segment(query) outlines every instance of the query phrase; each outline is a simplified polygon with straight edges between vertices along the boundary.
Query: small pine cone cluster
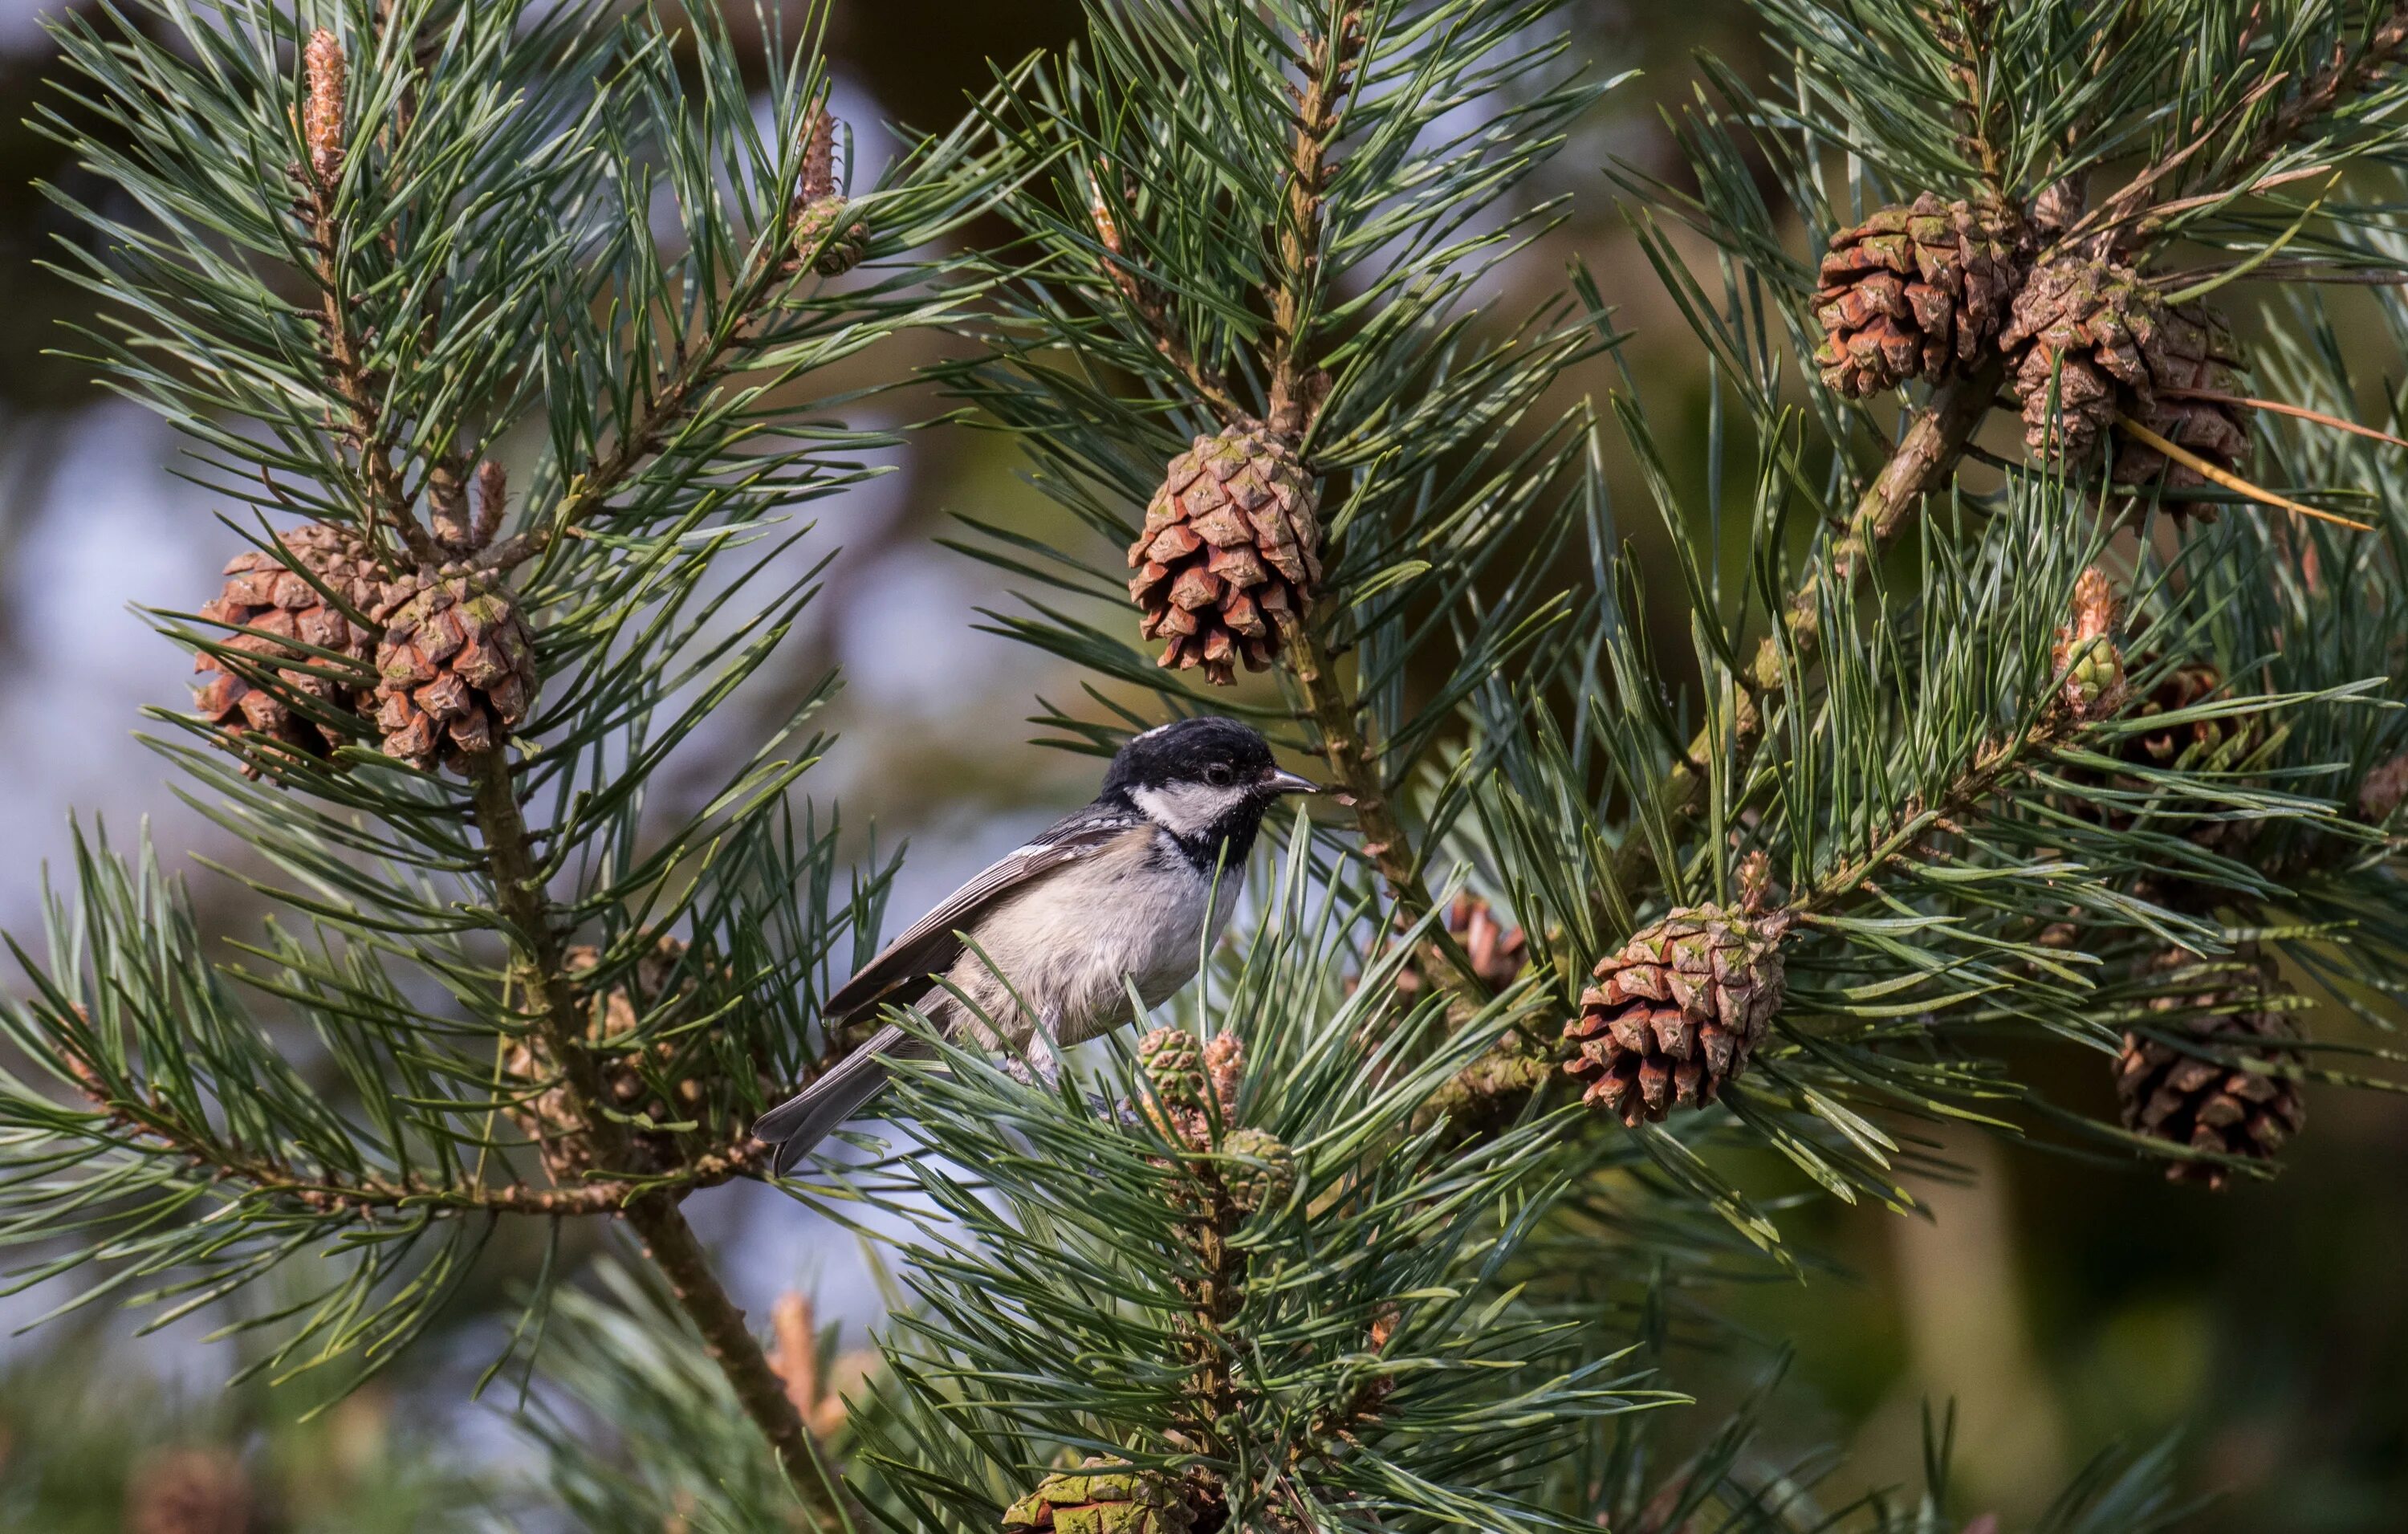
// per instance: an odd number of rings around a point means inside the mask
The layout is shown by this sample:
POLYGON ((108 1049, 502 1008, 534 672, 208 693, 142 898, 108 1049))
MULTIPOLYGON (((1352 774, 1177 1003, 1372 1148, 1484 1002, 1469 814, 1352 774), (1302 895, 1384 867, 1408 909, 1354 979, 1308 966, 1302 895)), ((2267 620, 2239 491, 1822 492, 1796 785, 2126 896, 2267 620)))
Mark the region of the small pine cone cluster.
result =
MULTIPOLYGON (((611 1111, 657 1125, 694 1121, 709 1111, 713 1096, 709 1082, 693 1075, 674 1081, 665 1095, 652 1084, 674 1068, 681 1047, 670 1039, 609 1053, 612 1039, 624 1041, 646 1018, 667 1008, 690 1003, 701 988, 700 975, 681 940, 664 934, 626 974, 604 992, 579 982, 587 1044, 603 1056, 597 1061, 611 1111)), ((511 1118, 538 1145, 555 1183, 572 1185, 595 1167, 572 1102, 540 1038, 531 1035, 513 1043, 505 1054, 504 1073, 531 1093, 509 1109, 511 1118)), ((671 1169, 682 1161, 680 1131, 635 1129, 629 1136, 632 1166, 607 1169, 642 1174, 671 1169)), ((592 971, 602 960, 601 951, 580 944, 564 953, 564 966, 572 977, 592 971)), ((713 1139, 730 1126, 706 1124, 692 1133, 713 1139)))
MULTIPOLYGON (((2159 955, 2145 967, 2146 977, 2171 989, 2147 1003, 2164 1021, 2157 1028, 2126 1032, 2114 1070, 2121 1120, 2127 1128, 2151 1139, 2215 1155, 2268 1160, 2302 1127, 2304 1114, 2300 1082, 2279 1070, 2297 1065, 2299 1034, 2288 1014, 2267 1004, 2280 995, 2280 980, 2270 960, 2252 946, 2223 965, 2203 965, 2177 949, 2159 955)), ((2178 1160, 2167 1165, 2167 1178, 2223 1188, 2232 1168, 2214 1160, 2178 1160)))
POLYGON ((1138 1044, 1139 1064, 1152 1089, 1152 1098, 1136 1105, 1168 1140, 1200 1151, 1211 1145, 1213 1109, 1225 1125, 1234 1121, 1245 1070, 1242 1039, 1223 1032, 1202 1045, 1185 1029, 1163 1026, 1142 1036, 1138 1044))
POLYGON ((2238 472, 2247 457, 2248 438, 2241 408, 2187 396, 2187 390, 2230 391, 2242 358, 2228 326, 2204 304, 2165 305, 2129 268, 2108 261, 2069 258, 2036 268, 2017 295, 2000 344, 2016 356, 2014 383, 2022 407, 2028 450, 2037 458, 2085 468, 2112 448, 2112 479, 2121 484, 2194 488, 2207 482, 2197 471, 2113 430, 2118 414, 2129 418, 2222 469, 2238 472))
POLYGON ((1574 1053, 1563 1068, 1584 1084, 1584 1101, 1634 1126, 1642 1120, 1661 1122, 1676 1105, 1700 1107, 1715 1101, 1724 1083, 1742 1071, 1784 1003, 1785 916, 1709 905, 1677 910, 1634 936, 1620 952, 1600 961, 1563 1039, 1574 1053))
POLYGON ((452 565, 402 579, 377 615, 384 629, 376 651, 376 720, 385 754, 425 772, 440 764, 460 769, 466 756, 497 749, 533 704, 539 683, 533 643, 509 591, 463 566, 452 565))
MULTIPOLYGON (((221 594, 200 609, 199 616, 210 624, 249 630, 223 639, 224 647, 277 676, 244 676, 208 652, 195 655, 194 671, 207 679, 195 691, 198 716, 236 736, 252 737, 317 759, 327 758, 345 738, 341 731, 294 707, 294 698, 307 696, 336 720, 355 714, 356 698, 374 653, 375 637, 366 621, 393 593, 366 547, 344 529, 312 523, 279 536, 277 552, 251 549, 228 562, 221 594), (357 665, 357 679, 340 677, 345 660, 357 665), (297 646, 342 657, 334 662, 297 646)), ((254 763, 244 770, 258 777, 254 763)))
POLYGON ((1254 671, 1268 668, 1281 644, 1299 628, 1321 578, 1320 536, 1313 479, 1286 439, 1261 424, 1244 424, 1195 439, 1191 449, 1173 459, 1128 554, 1130 596, 1142 612, 1142 636, 1166 641, 1159 662, 1163 667, 1201 668, 1215 684, 1232 684, 1239 661, 1254 671))
MULTIPOLYGON (((2163 724, 2128 736, 2118 745, 2118 755, 2136 767, 2230 770, 2243 767, 2260 744, 2256 720, 2246 715, 2163 724)), ((2178 665, 2160 678, 2130 713, 2137 720, 2155 719, 2189 710, 2225 694, 2225 678, 2214 663, 2199 660, 2178 665)))
POLYGON ((1000 1526, 1004 1534, 1190 1534, 1196 1515, 1171 1481, 1158 1472, 1109 1468, 1111 1461, 1090 1458, 1075 1470, 1046 1476, 1036 1488, 1005 1510, 1000 1526))
POLYGON ((2077 720, 2113 715, 2124 703, 2125 675, 2123 657, 2115 638, 2122 603, 2111 579, 2096 566, 2086 568, 2077 581, 2072 596, 2072 623, 2057 630, 2052 662, 2062 677, 2061 695, 2066 710, 2077 720))
POLYGON ((1961 200, 1949 204, 1926 192, 1910 206, 1883 208, 1861 223, 1835 234, 1822 261, 1813 310, 1825 335, 1814 358, 1827 386, 1856 398, 1885 392, 1918 377, 1941 381, 1987 353, 2006 319, 2018 274, 2015 240, 2006 220, 1961 200))

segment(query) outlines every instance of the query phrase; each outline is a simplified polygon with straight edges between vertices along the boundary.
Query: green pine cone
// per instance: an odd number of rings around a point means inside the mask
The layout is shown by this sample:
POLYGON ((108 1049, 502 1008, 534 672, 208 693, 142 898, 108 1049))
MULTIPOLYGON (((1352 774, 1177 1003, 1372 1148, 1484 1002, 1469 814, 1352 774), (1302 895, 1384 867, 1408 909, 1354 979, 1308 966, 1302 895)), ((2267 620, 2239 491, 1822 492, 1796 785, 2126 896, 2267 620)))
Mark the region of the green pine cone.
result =
POLYGON ((1219 1144, 1220 1154, 1240 1159, 1225 1165, 1223 1174, 1237 1208, 1248 1212, 1284 1203, 1294 1191, 1297 1176, 1294 1154, 1286 1144, 1267 1131, 1254 1128, 1240 1128, 1230 1131, 1219 1144))
POLYGON ((1169 1107, 1201 1107, 1207 1085, 1202 1049, 1195 1036, 1181 1028, 1166 1027, 1151 1031, 1139 1040, 1138 1054, 1140 1064, 1161 1102, 1169 1107))

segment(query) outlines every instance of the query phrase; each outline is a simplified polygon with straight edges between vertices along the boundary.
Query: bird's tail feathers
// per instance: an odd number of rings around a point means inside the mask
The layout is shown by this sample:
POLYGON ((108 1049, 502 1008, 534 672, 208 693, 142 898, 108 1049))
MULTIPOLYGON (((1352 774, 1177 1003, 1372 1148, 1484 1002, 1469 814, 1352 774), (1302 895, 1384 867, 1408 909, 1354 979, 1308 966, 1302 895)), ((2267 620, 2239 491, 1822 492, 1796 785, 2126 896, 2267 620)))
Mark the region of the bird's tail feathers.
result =
POLYGON ((888 1085, 890 1059, 924 1057, 930 1052, 925 1043, 895 1025, 888 1025, 790 1099, 762 1115, 752 1127, 755 1138, 779 1146, 773 1164, 775 1175, 783 1177, 825 1137, 852 1118, 888 1085))

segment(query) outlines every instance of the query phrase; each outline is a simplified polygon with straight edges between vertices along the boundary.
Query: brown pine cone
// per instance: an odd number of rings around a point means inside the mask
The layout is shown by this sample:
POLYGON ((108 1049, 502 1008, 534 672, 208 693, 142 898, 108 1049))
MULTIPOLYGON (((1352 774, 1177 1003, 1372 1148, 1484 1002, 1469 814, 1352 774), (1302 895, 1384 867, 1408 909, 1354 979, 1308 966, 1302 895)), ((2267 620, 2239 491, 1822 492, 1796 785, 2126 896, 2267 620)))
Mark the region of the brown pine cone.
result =
MULTIPOLYGON (((588 945, 572 946, 563 956, 584 1015, 586 1043, 600 1055, 596 1062, 612 1111, 656 1124, 694 1121, 710 1111, 713 1096, 708 1082, 692 1076, 676 1082, 665 1098, 647 1079, 643 1050, 649 1048, 655 1081, 675 1062, 680 1045, 666 1039, 633 1048, 625 1042, 642 1021, 668 1007, 690 1003, 702 985, 682 941, 664 934, 622 979, 602 992, 574 979, 600 964, 602 952, 588 945)), ((505 1051, 504 1071, 527 1096, 508 1109, 513 1122, 536 1142, 555 1183, 573 1185, 594 1166, 591 1150, 583 1140, 569 1095, 539 1037, 529 1034, 505 1051)), ((697 1136, 701 1143, 719 1144, 734 1133, 734 1123, 703 1125, 683 1136, 672 1129, 633 1129, 628 1138, 633 1165, 609 1170, 643 1174, 672 1169, 683 1161, 682 1139, 697 1136)), ((765 1091, 773 1086, 765 1074, 759 1080, 765 1091)))
MULTIPOLYGON (((2127 1031, 2114 1070, 2122 1123, 2128 1129, 2168 1143, 2229 1156, 2269 1160, 2303 1125, 2303 1102, 2298 1080, 2246 1068, 2296 1066, 2300 1033, 2287 1013, 2264 1005, 2281 993, 2275 966, 2253 945, 2245 945, 2229 960, 2207 964, 2179 950, 2168 950, 2144 965, 2143 975, 2171 989, 2147 1003, 2162 1020, 2150 1029, 2127 1031)), ((2232 1168, 2214 1161, 2184 1160, 2168 1163, 2167 1178, 2223 1188, 2232 1168)))
POLYGON ((500 748, 510 728, 523 721, 540 686, 532 642, 509 592, 456 565, 403 579, 376 616, 385 628, 376 650, 378 723, 385 754, 426 771, 440 764, 464 770, 464 756, 500 748))
POLYGON ((1696 1107, 1714 1102, 1724 1082, 1740 1073, 1784 1003, 1784 964, 1780 946, 1789 924, 1781 912, 1766 916, 1709 905, 1676 910, 1632 938, 1619 953, 1600 961, 1563 1039, 1577 1051, 1563 1068, 1586 1085, 1584 1101, 1634 1125, 1643 1119, 1661 1122, 1677 1103, 1696 1107))
POLYGON ((2360 816, 2371 824, 2384 824, 2408 796, 2408 753, 2391 757, 2368 772, 2359 788, 2357 803, 2360 816))
POLYGON ((1141 609, 1143 637, 1167 640, 1159 663, 1163 667, 1203 667, 1211 682, 1230 684, 1240 659, 1253 671, 1269 667, 1281 643, 1299 629, 1322 575, 1314 481, 1288 442, 1264 425, 1251 424, 1196 438, 1190 451, 1173 459, 1128 555, 1130 597, 1141 609))
MULTIPOLYGON (((1487 900, 1467 893, 1458 895, 1445 910, 1444 926, 1462 947, 1476 974, 1491 991, 1503 991, 1518 979, 1528 962, 1526 936, 1519 926, 1508 926, 1500 922, 1487 900)), ((1397 973, 1392 986, 1398 1002, 1409 1006, 1419 999, 1427 988, 1420 955, 1416 956, 1397 973)), ((1350 995, 1360 979, 1348 981, 1350 995)))
POLYGON ((1159 1472, 1105 1469, 1111 1462, 1090 1457, 1076 1470, 1046 1476, 1033 1491, 1005 1510, 1000 1526, 1005 1534, 1188 1534, 1196 1516, 1171 1483, 1159 1472))
POLYGON ((1888 390, 1920 376, 1939 381, 1986 352, 2006 318, 2016 278, 2014 241, 2002 220, 1961 201, 1945 203, 1926 192, 1910 207, 1883 208, 1860 224, 1835 234, 1822 261, 1814 313, 1826 335, 1814 356, 1826 385, 1855 398, 1888 390))
MULTIPOLYGON (((392 592, 367 548, 346 530, 311 523, 279 536, 277 542, 290 561, 265 550, 249 550, 226 563, 222 594, 201 608, 199 616, 211 624, 259 631, 227 636, 225 646, 278 672, 273 684, 262 686, 205 652, 195 656, 194 671, 207 679, 195 688, 195 709, 200 717, 236 736, 259 737, 319 759, 329 757, 344 738, 294 707, 291 696, 306 696, 339 715, 353 715, 374 651, 375 634, 365 621, 392 592), (339 679, 340 663, 306 652, 286 639, 336 654, 358 665, 356 681, 339 679)), ((260 768, 252 763, 243 770, 256 778, 260 768)))
MULTIPOLYGON (((2167 392, 2199 389, 2232 392, 2242 356, 2223 321, 2203 303, 2167 306, 2128 267, 2109 262, 2067 258, 2035 269, 2019 294, 1999 344, 2018 355, 2014 378, 2025 421, 2028 450, 2039 459, 2086 467, 2104 447, 2112 450, 2114 482, 2195 488, 2207 482, 2200 474, 2114 430, 2116 415, 2127 416, 2221 468, 2239 473, 2249 453, 2243 409, 2167 392), (2052 386, 2058 408, 2055 421, 2050 410, 2052 386)), ((2200 504, 2190 514, 2212 518, 2213 509, 2200 504)))

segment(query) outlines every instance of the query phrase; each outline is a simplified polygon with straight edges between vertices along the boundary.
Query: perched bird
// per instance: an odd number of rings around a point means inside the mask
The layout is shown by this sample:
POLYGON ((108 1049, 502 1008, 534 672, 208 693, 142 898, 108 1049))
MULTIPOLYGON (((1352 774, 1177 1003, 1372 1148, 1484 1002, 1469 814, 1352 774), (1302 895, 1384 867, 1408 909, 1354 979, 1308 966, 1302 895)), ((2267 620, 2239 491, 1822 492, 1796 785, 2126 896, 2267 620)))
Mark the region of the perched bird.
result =
MULTIPOLYGON (((1229 918, 1262 818, 1281 795, 1319 792, 1311 781, 1277 767, 1264 738, 1238 721, 1208 715, 1159 726, 1131 738, 1113 758, 1098 796, 982 871, 890 944, 826 1000, 822 1019, 832 1029, 888 1004, 910 1005, 933 995, 922 1011, 944 1034, 1024 1051, 1048 1074, 1055 1068, 1045 1038, 1067 1046, 1092 1039, 1129 1016, 1128 988, 1149 1007, 1168 998, 1190 979, 1229 918), (938 983, 939 976, 977 1004, 974 1011, 938 983)), ((781 1175, 885 1087, 890 1061, 925 1054, 923 1040, 890 1024, 796 1096, 758 1119, 753 1135, 778 1147, 775 1169, 781 1175)))

